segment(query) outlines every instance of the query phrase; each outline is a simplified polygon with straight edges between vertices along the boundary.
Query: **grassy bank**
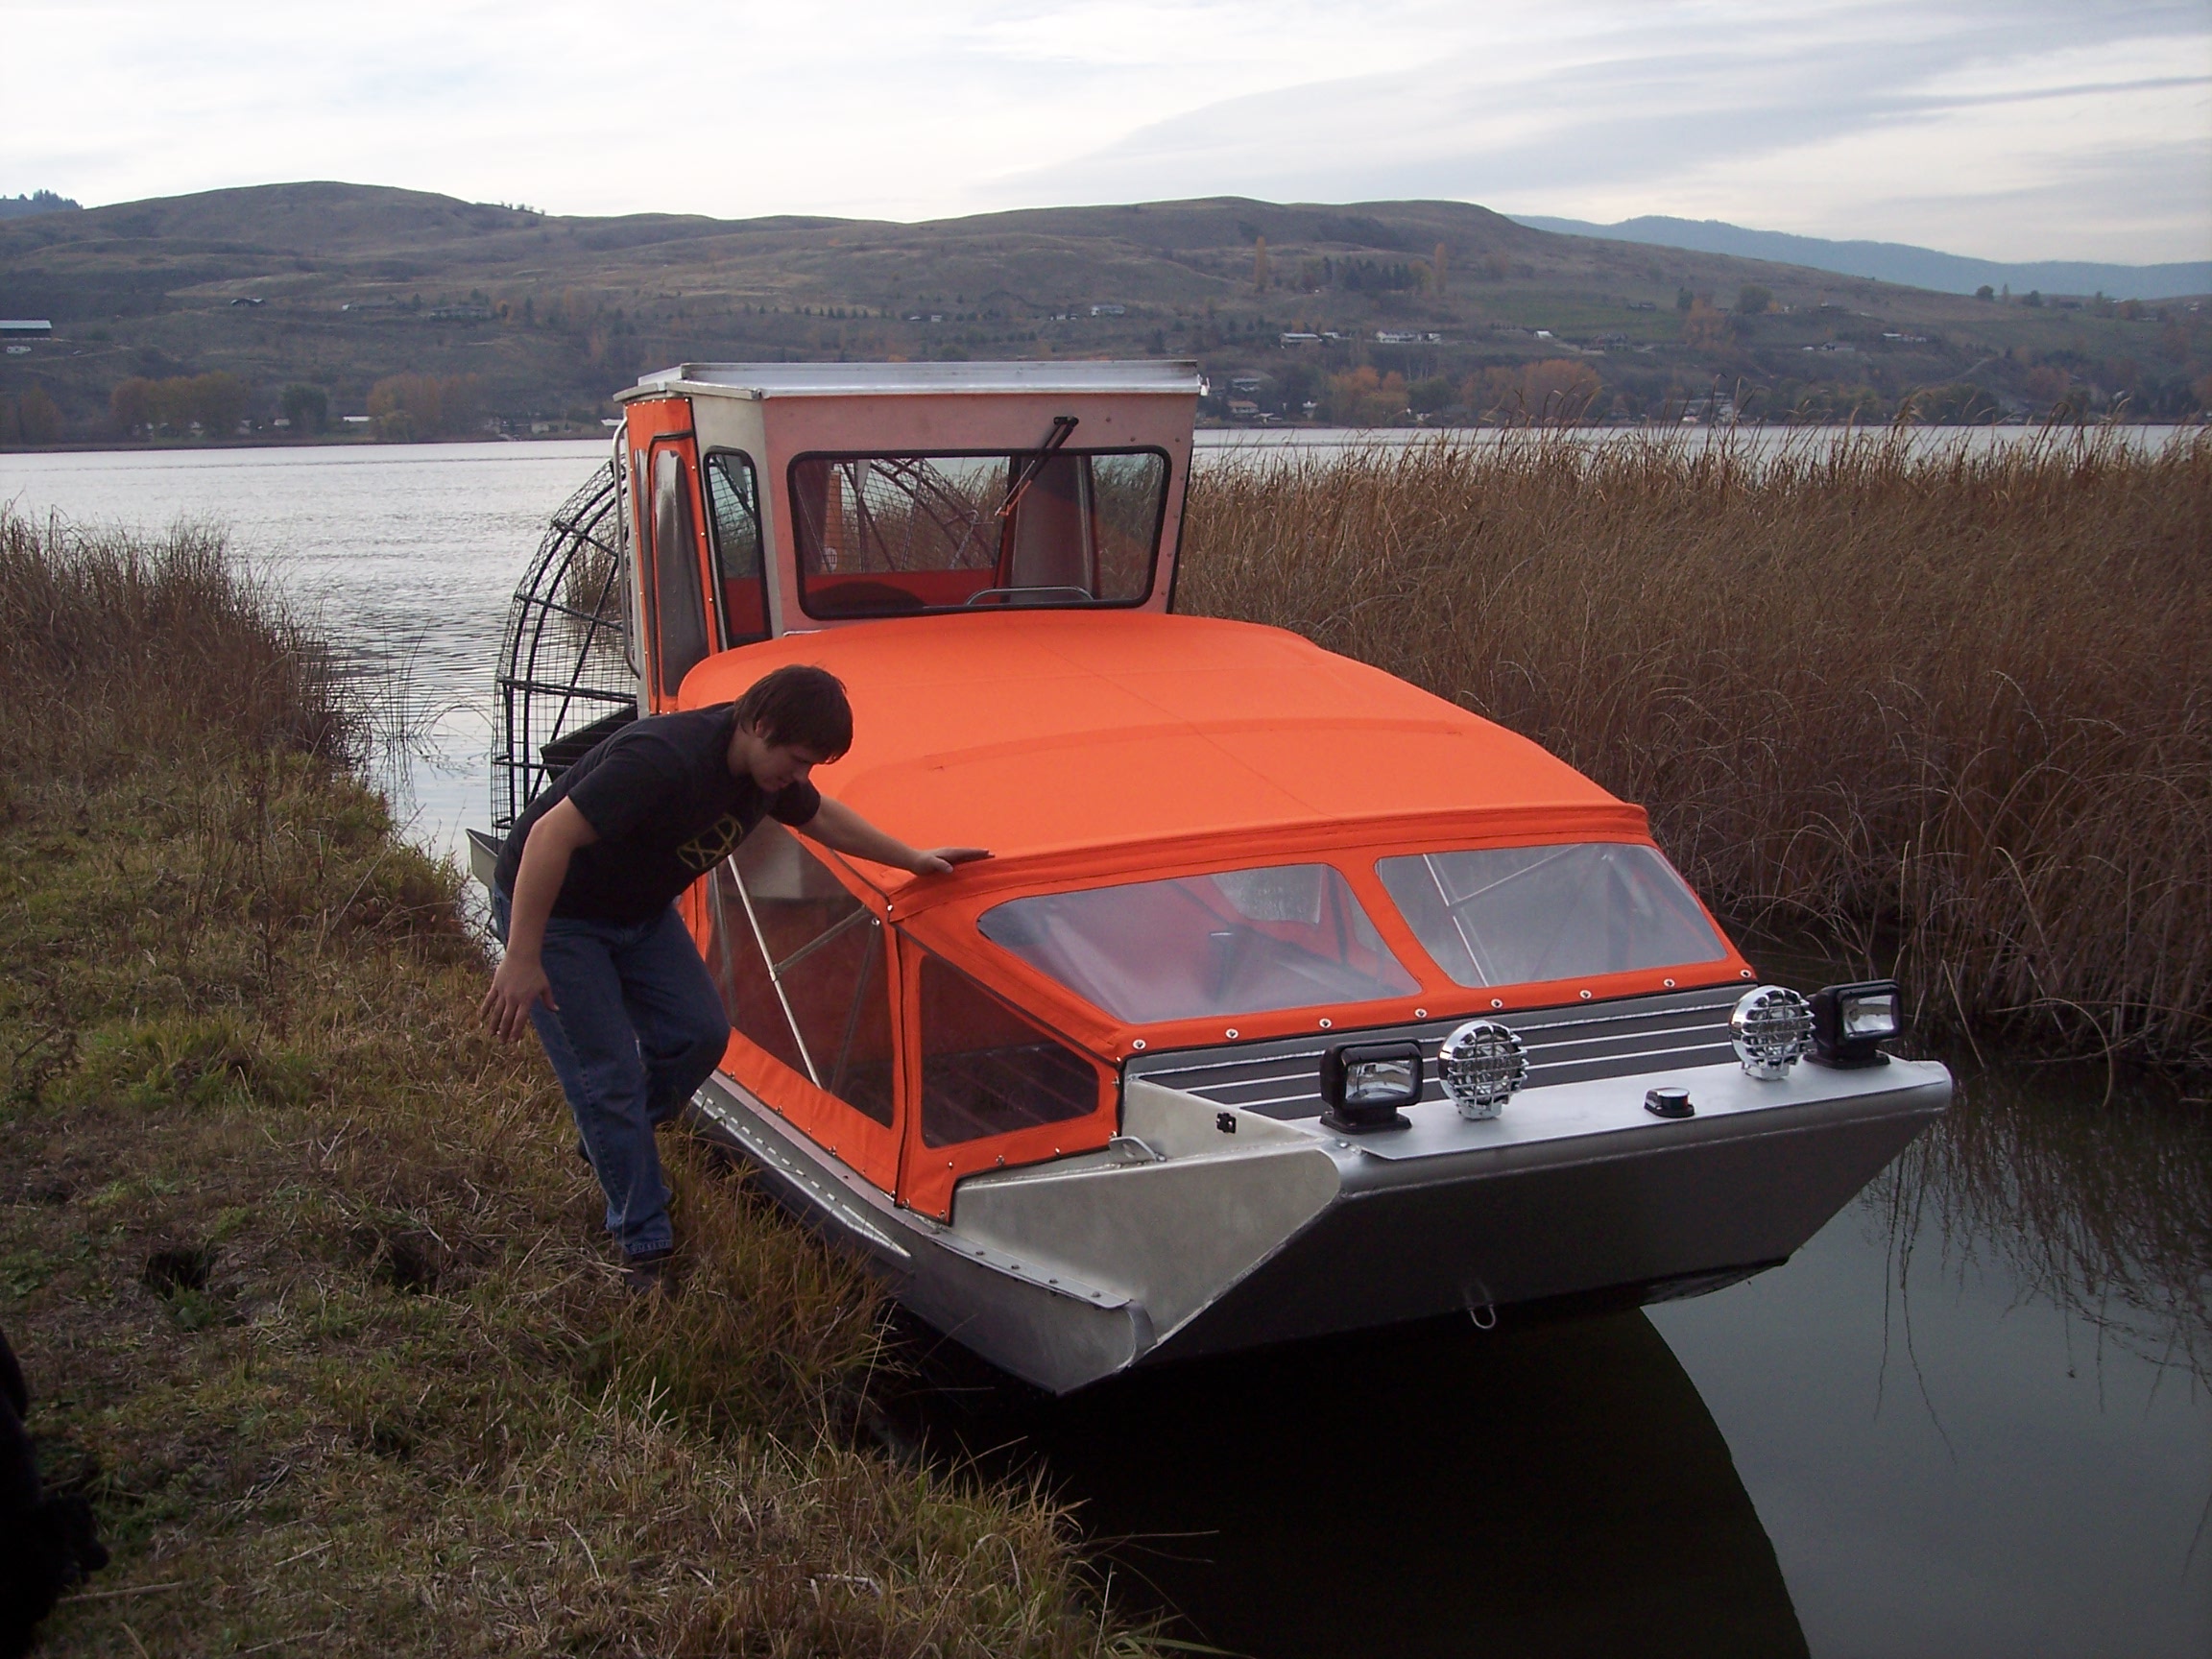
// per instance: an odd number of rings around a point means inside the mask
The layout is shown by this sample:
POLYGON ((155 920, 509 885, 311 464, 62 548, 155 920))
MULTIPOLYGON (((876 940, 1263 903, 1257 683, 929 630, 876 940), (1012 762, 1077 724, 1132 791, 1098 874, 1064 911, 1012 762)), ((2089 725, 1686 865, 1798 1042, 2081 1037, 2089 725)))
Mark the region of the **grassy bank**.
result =
POLYGON ((1904 976, 1924 1023, 2173 1061, 2212 1061, 2212 441, 2147 454, 2095 436, 1994 451, 1958 448, 1916 458, 1897 437, 1813 435, 1778 455, 1696 441, 1597 445, 1525 433, 1494 446, 1442 447, 1212 469, 1191 495, 1180 606, 1286 626, 1401 675, 1529 735, 1651 812, 1659 842, 1734 925, 1904 976))
POLYGON ((616 1285, 559 1095, 534 1048, 500 1049, 471 1024, 486 965, 456 919, 454 876, 402 844, 356 769, 368 735, 315 643, 228 570, 213 539, 59 541, 0 516, 0 858, 5 1165, 0 1165, 0 1319, 25 1362, 46 1467, 94 1497, 115 1563, 48 1623, 49 1653, 1093 1653, 1132 1647, 1090 1599, 1064 1518, 1026 1492, 987 1491, 889 1462, 844 1432, 878 1350, 877 1292, 726 1173, 674 1147, 684 1287, 674 1306, 637 1305, 616 1285))

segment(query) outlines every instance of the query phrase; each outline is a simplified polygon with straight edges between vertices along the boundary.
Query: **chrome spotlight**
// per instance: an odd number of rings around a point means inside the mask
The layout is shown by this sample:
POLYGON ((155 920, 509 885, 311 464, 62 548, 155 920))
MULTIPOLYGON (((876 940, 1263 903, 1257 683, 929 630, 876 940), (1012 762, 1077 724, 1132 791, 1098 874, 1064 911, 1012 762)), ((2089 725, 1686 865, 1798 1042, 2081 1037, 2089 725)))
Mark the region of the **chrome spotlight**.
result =
POLYGON ((1462 1118, 1475 1121, 1497 1118, 1514 1092, 1526 1084, 1528 1071, 1525 1046, 1518 1034, 1499 1022, 1475 1020, 1457 1026, 1440 1046, 1437 1063, 1439 1078, 1462 1118))
POLYGON ((1783 986, 1761 986, 1746 993, 1736 1002, 1730 1021, 1734 1048, 1746 1073, 1762 1080, 1778 1080, 1787 1076, 1790 1068, 1811 1049, 1813 1039, 1813 1013, 1805 998, 1783 986))

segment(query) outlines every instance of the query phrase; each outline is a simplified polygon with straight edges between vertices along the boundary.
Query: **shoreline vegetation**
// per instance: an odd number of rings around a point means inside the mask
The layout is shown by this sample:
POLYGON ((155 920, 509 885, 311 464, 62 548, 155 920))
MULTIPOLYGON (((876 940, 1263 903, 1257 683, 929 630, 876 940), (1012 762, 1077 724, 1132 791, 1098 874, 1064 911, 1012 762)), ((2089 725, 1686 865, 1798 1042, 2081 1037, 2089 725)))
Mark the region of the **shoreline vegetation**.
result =
MULTIPOLYGON (((1432 442, 1510 441, 1537 430, 1570 441, 1593 439, 1658 443, 1688 436, 1691 442, 1796 440, 1860 441, 1876 428, 1847 415, 1820 419, 1778 418, 1718 422, 1699 418, 1685 435, 1678 421, 1532 420, 1526 417, 1455 424, 1343 425, 1322 421, 1243 421, 1201 416, 1195 431, 1247 436, 1259 441, 1277 434, 1342 435, 1351 445, 1371 433, 1391 447, 1432 442)), ((295 435, 279 432, 64 440, 41 444, 0 441, 0 454, 100 453, 126 454, 316 447, 372 447, 388 444, 485 445, 602 441, 609 433, 603 426, 565 421, 561 430, 387 435, 369 427, 295 435)), ((2186 443, 2212 426, 2201 417, 2137 416, 2123 414, 2040 424, 2020 417, 1958 424, 1907 421, 1892 424, 1923 441, 1946 441, 1973 433, 2062 430, 2086 434, 2111 428, 2128 435, 2158 431, 2186 443)))
POLYGON ((1904 983, 1922 1038, 2123 1056, 2190 1069, 2212 1065, 2212 440, 2194 435, 2147 451, 2107 429, 2058 431, 2003 449, 1913 445, 1901 429, 1765 445, 1684 436, 1596 445, 1535 428, 1478 448, 1440 443, 1203 470, 1190 491, 1178 608, 1283 626, 1398 675, 1535 739, 1623 798, 1648 805, 1657 841, 1757 956, 1798 950, 1904 983))
MULTIPOLYGON (((668 1148, 685 1253, 674 1305, 634 1302, 618 1287, 557 1091, 534 1048, 496 1046, 472 1022, 486 963, 461 918, 459 875, 399 839, 362 765, 378 733, 325 649, 203 531, 142 537, 36 526, 0 508, 0 853, 7 872, 0 1123, 17 1152, 0 1171, 0 1318, 25 1363, 47 1479, 91 1497, 115 1561, 46 1623, 44 1651, 600 1652, 1132 1655, 1166 1647, 1116 1612, 1046 1488, 890 1458, 869 1442, 885 1305, 866 1278, 686 1142, 668 1148)), ((2212 941, 2211 441, 2140 453, 2092 433, 1995 454, 1909 452, 1893 435, 1755 456, 1704 441, 1593 446, 1532 431, 1477 451, 1429 445, 1204 472, 1193 489, 1181 606, 1290 626, 1514 726, 1652 810, 1657 837, 1732 924, 1906 977, 1934 1034, 2188 1066, 2205 1061, 2212 941)), ((2140 1311, 2152 1347, 2204 1312, 2134 1261, 2198 1251, 2162 1205, 2140 1225, 2129 1160, 2075 1196, 2056 1111, 2031 1121, 1997 1101, 1887 1178, 1892 1203, 2022 1213, 2069 1250, 2112 1234, 2090 1277, 2140 1311)), ((2201 1156, 2168 1148, 2161 1191, 2200 1190, 2201 1156)))
POLYGON ((617 1283, 557 1090, 533 1046, 500 1047, 474 1026, 484 950, 461 921, 458 873, 403 842, 361 772, 372 726, 319 642, 228 564, 219 537, 185 530, 152 539, 37 528, 0 511, 0 851, 7 873, 0 1124, 14 1150, 0 1174, 0 1318, 25 1365, 45 1477, 92 1499, 114 1562, 45 1623, 42 1652, 245 1652, 282 1643, 329 1653, 604 1652, 1085 1655, 1150 1650, 1101 1600, 1068 1517, 1039 1490, 892 1460, 858 1429, 882 1353, 880 1292, 693 1145, 669 1148, 683 1244, 680 1297, 637 1303, 617 1283))

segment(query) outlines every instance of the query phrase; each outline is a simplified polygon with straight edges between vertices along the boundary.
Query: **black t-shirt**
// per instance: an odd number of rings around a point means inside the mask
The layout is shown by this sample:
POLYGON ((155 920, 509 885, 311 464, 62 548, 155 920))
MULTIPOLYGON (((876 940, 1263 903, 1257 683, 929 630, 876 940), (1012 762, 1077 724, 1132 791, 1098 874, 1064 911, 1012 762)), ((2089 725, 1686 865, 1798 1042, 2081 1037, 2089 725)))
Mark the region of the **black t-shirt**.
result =
POLYGON ((733 705, 726 705, 644 718, 624 727, 593 748, 535 801, 509 832, 496 866, 495 881, 512 895, 525 841, 533 826, 559 801, 568 798, 601 839, 574 852, 552 915, 633 926, 650 921, 733 849, 765 815, 798 828, 813 820, 822 799, 810 781, 800 781, 770 795, 748 776, 733 777, 727 759, 735 721, 733 705))

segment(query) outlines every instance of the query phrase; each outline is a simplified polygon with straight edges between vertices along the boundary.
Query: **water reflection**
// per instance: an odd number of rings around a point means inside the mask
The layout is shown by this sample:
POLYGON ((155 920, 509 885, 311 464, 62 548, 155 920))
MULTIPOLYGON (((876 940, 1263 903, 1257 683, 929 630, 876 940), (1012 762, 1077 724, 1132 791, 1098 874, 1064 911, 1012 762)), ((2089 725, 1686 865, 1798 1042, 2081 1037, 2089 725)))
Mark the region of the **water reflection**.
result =
POLYGON ((1941 1655, 2109 1652, 2202 1655, 2212 1642, 2212 1114, 2171 1089, 2141 1083, 2109 1089, 2102 1066, 1962 1070, 1958 1108, 1784 1266, 1722 1293, 1640 1312, 1505 1325, 1487 1334, 1456 1320, 1165 1369, 1054 1402, 991 1372, 926 1331, 907 1333, 914 1372, 887 1407, 897 1436, 999 1474, 1042 1473, 1113 1565, 1116 1599, 1172 1612, 1176 1633, 1248 1655, 1673 1652, 1941 1655))
POLYGON ((1956 1110, 1782 1268, 1713 1296, 1650 1310, 1720 1429, 1771 1542, 1813 1652, 1939 1656, 2123 1653, 2200 1657, 2212 1647, 2212 1389, 2203 1371, 2212 1158, 2204 1107, 2150 1085, 2110 1089, 2103 1067, 1962 1070, 1956 1110))
POLYGON ((2101 1337, 2155 1365, 2183 1367, 2200 1382, 2212 1380, 2212 1107, 2155 1078, 2111 1073, 2099 1062, 2047 1067, 2014 1066, 1962 1071, 1954 1106, 1939 1131, 1915 1142, 1867 1191, 1887 1219, 1893 1281, 1902 1293, 1913 1284, 1913 1253, 1934 1239, 1938 1257, 1917 1268, 1952 1276, 1994 1266, 2024 1295, 2089 1323, 2101 1337))
POLYGON ((1788 1655, 1807 1651, 1776 1558, 1719 1432, 1684 1370, 1641 1312, 1479 1332, 1464 1319, 1141 1374, 1054 1402, 918 1335, 919 1377, 888 1408, 906 1432, 1003 1474, 1040 1468, 1109 1554, 1117 1601, 1176 1610, 1180 1635, 1267 1659, 1493 1652, 1788 1655))

